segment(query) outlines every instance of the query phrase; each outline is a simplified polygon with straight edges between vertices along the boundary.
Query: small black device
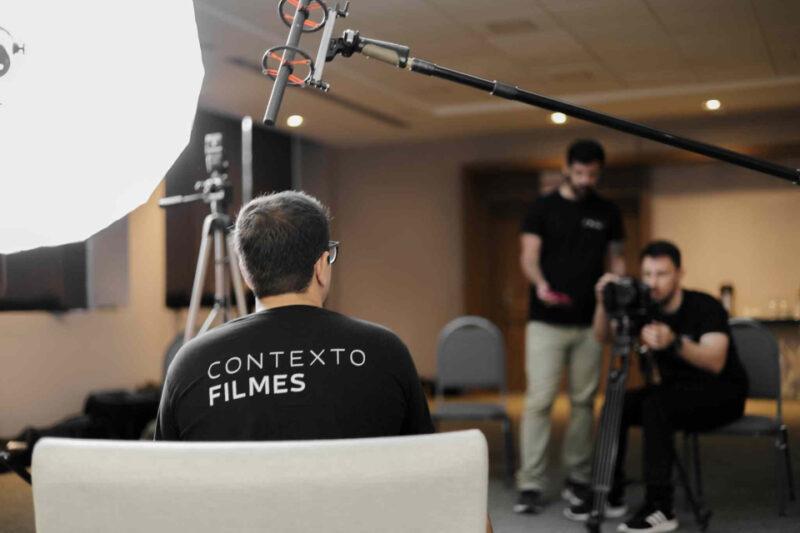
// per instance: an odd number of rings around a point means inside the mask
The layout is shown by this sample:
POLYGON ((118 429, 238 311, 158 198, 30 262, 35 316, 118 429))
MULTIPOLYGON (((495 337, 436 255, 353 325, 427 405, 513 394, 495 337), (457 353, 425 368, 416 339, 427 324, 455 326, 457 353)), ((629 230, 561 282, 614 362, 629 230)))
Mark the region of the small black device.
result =
POLYGON ((652 299, 650 295, 650 287, 635 278, 629 277, 622 277, 618 281, 609 283, 603 289, 603 306, 611 319, 621 319, 627 317, 630 321, 632 333, 637 334, 645 324, 653 320, 659 315, 659 307, 652 299))

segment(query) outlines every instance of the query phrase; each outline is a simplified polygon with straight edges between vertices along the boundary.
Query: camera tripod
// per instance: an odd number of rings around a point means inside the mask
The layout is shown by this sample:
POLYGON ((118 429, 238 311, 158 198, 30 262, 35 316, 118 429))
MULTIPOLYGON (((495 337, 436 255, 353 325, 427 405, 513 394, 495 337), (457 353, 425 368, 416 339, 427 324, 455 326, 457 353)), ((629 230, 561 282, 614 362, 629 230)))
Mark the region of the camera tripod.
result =
POLYGON ((209 206, 211 212, 205 217, 202 228, 202 234, 186 323, 182 343, 184 343, 208 330, 219 316, 224 324, 233 317, 228 279, 232 280, 238 316, 247 315, 247 309, 241 275, 238 264, 238 257, 231 239, 231 219, 227 213, 227 197, 230 192, 230 185, 227 180, 227 175, 214 168, 211 177, 195 184, 196 194, 163 198, 158 202, 162 208, 201 200, 209 206), (195 334, 195 329, 199 315, 209 258, 212 248, 212 239, 214 259, 214 302, 211 310, 199 330, 195 334))
MULTIPOLYGON (((611 490, 618 451, 626 384, 631 356, 638 344, 635 340, 633 320, 627 315, 615 316, 616 328, 612 353, 612 364, 609 370, 605 398, 600 421, 600 431, 595 450, 592 472, 592 497, 593 506, 586 524, 587 530, 592 533, 600 532, 608 497, 611 490)), ((704 532, 708 527, 711 514, 696 497, 683 464, 673 448, 672 452, 680 483, 683 488, 699 529, 704 532)), ((655 372, 648 351, 636 350, 643 357, 643 368, 647 385, 652 386, 659 382, 660 378, 654 378, 655 372)), ((666 422, 663 411, 658 404, 657 409, 663 422, 666 422)))

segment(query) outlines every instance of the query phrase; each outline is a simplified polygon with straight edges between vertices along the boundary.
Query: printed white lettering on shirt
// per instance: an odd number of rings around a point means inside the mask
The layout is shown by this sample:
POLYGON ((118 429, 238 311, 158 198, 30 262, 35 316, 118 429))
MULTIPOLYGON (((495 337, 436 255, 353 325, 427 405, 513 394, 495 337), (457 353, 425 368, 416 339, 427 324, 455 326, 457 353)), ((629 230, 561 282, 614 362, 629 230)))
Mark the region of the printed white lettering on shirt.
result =
POLYGON ((287 350, 260 352, 255 357, 252 352, 245 355, 235 355, 211 362, 207 369, 208 379, 219 380, 208 388, 209 407, 259 395, 280 395, 305 392, 308 387, 307 374, 288 372, 286 370, 308 366, 333 367, 331 371, 338 372, 337 367, 361 368, 367 363, 367 355, 364 349, 323 348, 304 350, 287 350), (265 352, 272 356, 265 367, 264 360, 265 352), (273 370, 284 370, 284 373, 264 374, 273 370), (221 380, 222 375, 226 375, 226 380, 221 380), (327 363, 336 361, 332 366, 327 363), (256 376, 250 374, 258 372, 256 376))
POLYGON ((324 360, 321 359, 321 357, 324 352, 324 350, 323 350, 318 353, 313 350, 310 350, 311 355, 312 353, 313 358, 309 366, 313 366, 318 360, 324 367, 325 363, 324 360))
POLYGON ((288 374, 264 375, 259 378, 250 377, 246 389, 240 391, 240 382, 236 380, 214 385, 209 388, 209 406, 212 407, 217 404, 220 399, 226 403, 248 397, 252 397, 258 394, 269 395, 276 395, 303 392, 306 388, 305 377, 304 373, 288 374))
POLYGON ((583 218, 582 223, 583 227, 596 230, 603 230, 605 227, 605 223, 600 220, 588 218, 583 218))
POLYGON ((250 354, 248 354, 247 359, 247 369, 249 372, 251 368, 250 364, 252 360, 253 363, 255 367, 256 365, 259 369, 263 369, 263 352, 259 354, 259 359, 257 360, 250 354))
POLYGON ((290 353, 290 367, 300 367, 304 366, 301 360, 301 356, 299 355, 296 356, 295 354, 303 354, 302 350, 291 350, 290 353))
POLYGON ((366 361, 366 354, 361 350, 353 350, 350 354, 350 360, 353 365, 358 367, 363 366, 363 365, 366 361), (356 353, 357 353, 361 355, 361 363, 356 363, 354 357, 356 353))

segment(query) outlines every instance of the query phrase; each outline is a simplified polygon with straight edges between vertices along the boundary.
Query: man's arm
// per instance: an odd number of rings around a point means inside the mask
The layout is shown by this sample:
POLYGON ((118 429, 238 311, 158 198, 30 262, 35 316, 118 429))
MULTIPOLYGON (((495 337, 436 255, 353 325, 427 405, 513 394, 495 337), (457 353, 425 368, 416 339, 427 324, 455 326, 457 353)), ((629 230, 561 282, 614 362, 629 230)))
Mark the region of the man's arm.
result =
MULTIPOLYGON (((699 342, 695 342, 683 336, 681 342, 675 354, 694 366, 718 375, 725 366, 730 339, 727 334, 720 332, 707 332, 700 337, 699 342)), ((670 347, 675 341, 676 335, 666 324, 655 322, 644 327, 641 334, 642 342, 653 350, 664 350, 670 347)))
POLYGON ((543 303, 553 305, 559 302, 558 298, 552 294, 549 285, 542 272, 540 266, 540 260, 542 240, 539 235, 531 233, 523 233, 520 238, 520 244, 521 248, 520 257, 520 265, 523 273, 530 283, 534 285, 536 289, 537 296, 543 303))
POLYGON ((155 431, 154 440, 158 441, 175 440, 179 440, 180 436, 176 427, 171 407, 168 402, 166 393, 162 393, 161 403, 158 411, 155 431))
POLYGON ((610 328, 610 322, 605 311, 603 300, 603 293, 605 286, 609 283, 618 281, 619 276, 613 273, 607 273, 599 279, 595 286, 595 293, 596 305, 592 325, 594 334, 597 340, 602 343, 607 341, 610 337, 611 333, 610 328))
POLYGON ((523 233, 520 237, 521 250, 520 257, 520 265, 524 274, 530 283, 538 286, 542 284, 546 286, 548 285, 540 268, 540 256, 542 239, 539 235, 528 233, 523 233))
POLYGON ((687 338, 683 338, 680 349, 676 355, 678 355, 691 364, 718 375, 724 368, 726 362, 730 339, 726 334, 719 332, 710 332, 701 336, 698 343, 696 343, 687 338))
POLYGON ((159 407, 157 415, 154 441, 180 440, 180 436, 174 416, 171 393, 172 387, 171 388, 172 378, 168 371, 162 390, 159 407))

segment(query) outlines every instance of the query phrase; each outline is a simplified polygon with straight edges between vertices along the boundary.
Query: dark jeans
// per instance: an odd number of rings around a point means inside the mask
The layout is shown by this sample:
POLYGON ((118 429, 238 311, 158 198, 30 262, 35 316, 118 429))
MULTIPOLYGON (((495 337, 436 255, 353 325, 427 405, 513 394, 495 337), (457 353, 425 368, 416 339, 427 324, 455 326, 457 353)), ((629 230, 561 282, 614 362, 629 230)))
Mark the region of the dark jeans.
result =
POLYGON ((671 508, 673 501, 672 469, 674 458, 674 433, 678 430, 700 431, 713 429, 738 419, 744 413, 745 393, 742 387, 729 384, 712 382, 703 384, 689 383, 674 383, 642 388, 628 391, 625 396, 618 454, 616 464, 612 497, 622 496, 624 489, 624 464, 627 445, 628 427, 642 426, 643 444, 643 473, 646 486, 646 501, 671 508))

